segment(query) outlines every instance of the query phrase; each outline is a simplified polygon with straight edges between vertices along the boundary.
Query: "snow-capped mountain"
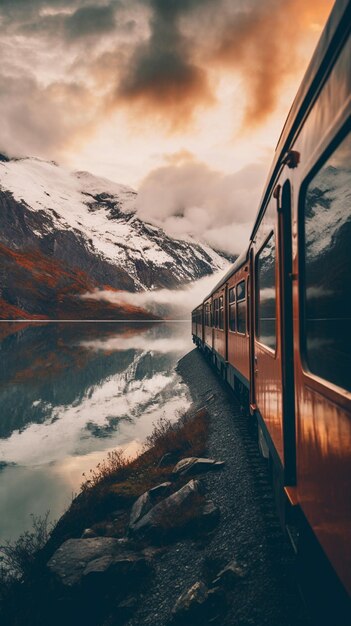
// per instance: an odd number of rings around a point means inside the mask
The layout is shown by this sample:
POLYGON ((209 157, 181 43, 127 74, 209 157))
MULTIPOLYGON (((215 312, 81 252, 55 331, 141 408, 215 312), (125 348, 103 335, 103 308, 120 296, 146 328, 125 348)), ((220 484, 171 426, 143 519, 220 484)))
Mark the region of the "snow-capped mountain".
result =
MULTIPOLYGON (((142 221, 136 214, 135 203, 137 193, 132 189, 86 172, 72 172, 54 163, 35 158, 11 159, 0 157, 0 262, 0 299, 7 303, 7 313, 1 318, 21 316, 16 309, 31 315, 62 317, 67 306, 72 317, 80 316, 81 303, 71 297, 103 287, 118 290, 137 291, 164 287, 173 288, 226 267, 227 261, 208 246, 189 241, 171 239, 162 229, 142 221), (67 296, 72 299, 68 308, 67 296), (13 284, 17 279, 17 289, 13 284)), ((101 306, 94 302, 93 307, 101 306)))

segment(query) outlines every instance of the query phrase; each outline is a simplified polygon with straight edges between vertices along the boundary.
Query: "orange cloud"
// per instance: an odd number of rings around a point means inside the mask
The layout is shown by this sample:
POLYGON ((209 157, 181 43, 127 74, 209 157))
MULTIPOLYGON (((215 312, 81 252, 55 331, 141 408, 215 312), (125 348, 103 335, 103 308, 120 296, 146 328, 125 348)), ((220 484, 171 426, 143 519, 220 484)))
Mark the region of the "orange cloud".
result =
POLYGON ((315 31, 319 24, 321 29, 333 4, 333 0, 308 0, 287 0, 283 2, 274 0, 258 5, 255 11, 243 11, 234 15, 224 27, 210 61, 219 70, 223 68, 235 69, 241 74, 247 93, 247 101, 245 109, 244 126, 261 124, 274 110, 279 92, 283 88, 286 78, 297 71, 301 62, 299 47, 301 41, 308 33, 310 29, 315 31))

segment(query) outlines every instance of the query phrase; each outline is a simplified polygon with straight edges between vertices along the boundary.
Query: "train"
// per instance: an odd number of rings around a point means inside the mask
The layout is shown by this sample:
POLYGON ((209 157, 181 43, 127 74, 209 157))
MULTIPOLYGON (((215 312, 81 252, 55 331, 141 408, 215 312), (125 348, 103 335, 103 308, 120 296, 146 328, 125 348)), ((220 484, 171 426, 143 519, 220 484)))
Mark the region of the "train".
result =
MULTIPOLYGON (((351 1, 338 0, 335 4, 293 103, 278 141, 269 175, 247 245, 226 274, 192 312, 192 339, 239 398, 248 419, 255 423, 260 451, 269 462, 280 518, 290 534, 289 520, 298 520, 293 546, 298 551, 311 551, 309 578, 318 577, 320 569, 327 572, 326 596, 333 588, 348 603, 351 590, 351 506, 350 488, 351 464, 351 175, 350 97, 351 69, 350 39, 351 1)), ((320 602, 324 593, 317 583, 316 593, 320 602)))

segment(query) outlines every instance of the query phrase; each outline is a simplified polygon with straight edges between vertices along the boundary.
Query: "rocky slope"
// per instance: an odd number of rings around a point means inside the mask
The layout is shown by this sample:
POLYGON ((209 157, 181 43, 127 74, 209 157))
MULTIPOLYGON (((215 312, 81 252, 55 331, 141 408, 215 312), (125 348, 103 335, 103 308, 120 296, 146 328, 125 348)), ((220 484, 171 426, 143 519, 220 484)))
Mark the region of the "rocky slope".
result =
POLYGON ((94 301, 81 301, 79 296, 98 288, 133 291, 164 287, 173 288, 211 273, 226 266, 227 261, 209 247, 191 241, 175 240, 166 235, 164 231, 139 219, 135 208, 136 192, 130 188, 84 172, 70 172, 54 163, 32 158, 9 160, 3 155, 0 159, 0 218, 1 222, 0 241, 0 318, 23 317, 97 317, 119 317, 114 308, 94 301))

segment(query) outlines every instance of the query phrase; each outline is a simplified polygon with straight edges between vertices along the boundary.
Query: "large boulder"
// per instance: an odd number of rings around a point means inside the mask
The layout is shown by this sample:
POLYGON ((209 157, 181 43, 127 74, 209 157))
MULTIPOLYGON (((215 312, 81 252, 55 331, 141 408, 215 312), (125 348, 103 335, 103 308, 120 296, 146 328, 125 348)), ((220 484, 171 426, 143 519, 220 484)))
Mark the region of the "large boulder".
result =
POLYGON ((146 556, 129 549, 127 541, 108 537, 94 537, 96 538, 70 539, 61 545, 48 562, 48 568, 54 576, 64 587, 69 588, 80 586, 94 582, 94 586, 98 581, 102 585, 109 583, 116 585, 123 584, 144 574, 147 568, 146 556))
POLYGON ((152 508, 135 523, 130 528, 131 533, 140 538, 146 538, 162 540, 171 536, 174 532, 184 528, 194 523, 198 524, 202 520, 206 520, 206 527, 209 521, 214 522, 218 520, 219 510, 210 500, 205 499, 203 488, 200 482, 196 480, 191 480, 180 489, 157 504, 152 508))
POLYGON ((172 472, 174 476, 189 476, 210 471, 221 469, 225 463, 221 461, 216 461, 212 459, 203 458, 199 457, 188 457, 179 461, 174 468, 172 472))
POLYGON ((147 514, 156 503, 158 498, 162 497, 168 494, 172 486, 172 482, 165 482, 157 486, 144 493, 137 499, 132 508, 130 518, 130 527, 132 528, 143 516, 147 514))

